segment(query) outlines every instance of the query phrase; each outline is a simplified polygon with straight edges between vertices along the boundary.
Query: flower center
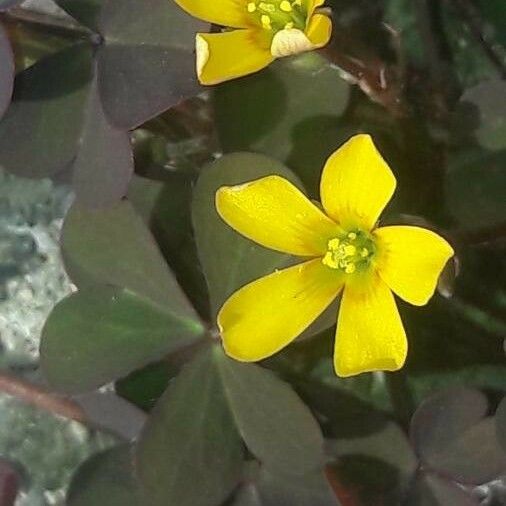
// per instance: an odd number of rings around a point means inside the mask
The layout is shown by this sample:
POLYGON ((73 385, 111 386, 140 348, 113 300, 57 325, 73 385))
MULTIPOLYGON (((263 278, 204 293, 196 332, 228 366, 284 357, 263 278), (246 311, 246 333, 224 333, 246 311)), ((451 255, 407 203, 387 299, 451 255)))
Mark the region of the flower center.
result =
POLYGON ((267 1, 249 1, 247 4, 247 11, 256 24, 260 24, 263 29, 276 33, 282 30, 295 28, 304 31, 306 27, 307 10, 303 0, 271 0, 267 1))
POLYGON ((368 233, 358 230, 354 230, 343 234, 343 236, 329 240, 326 253, 322 260, 323 264, 333 269, 338 269, 347 274, 352 274, 358 271, 363 271, 368 268, 376 252, 376 247, 374 242, 368 233))

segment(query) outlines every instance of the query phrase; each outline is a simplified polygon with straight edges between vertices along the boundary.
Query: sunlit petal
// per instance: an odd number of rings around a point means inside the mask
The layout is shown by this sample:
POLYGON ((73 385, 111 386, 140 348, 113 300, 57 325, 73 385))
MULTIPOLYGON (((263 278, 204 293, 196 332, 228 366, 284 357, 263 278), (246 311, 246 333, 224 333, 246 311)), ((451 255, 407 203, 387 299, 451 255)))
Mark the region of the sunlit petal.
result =
POLYGON ((224 304, 218 315, 218 323, 226 352, 233 358, 243 361, 257 361, 276 353, 292 341, 300 334, 323 312, 337 295, 342 285, 342 277, 339 273, 331 271, 322 264, 320 259, 313 260, 279 271, 248 284, 232 295, 224 304))
POLYGON ((326 253, 328 240, 336 235, 337 226, 297 188, 284 178, 277 176, 268 176, 252 182, 236 186, 220 188, 216 195, 216 208, 226 223, 246 237, 268 248, 300 256, 317 256, 326 253))
POLYGON ((196 38, 197 66, 197 75, 201 84, 211 85, 253 73, 269 65, 274 59, 268 48, 264 48, 259 45, 253 30, 235 30, 221 33, 209 34, 199 33, 196 38))
POLYGON ((346 227, 357 227, 367 230, 371 230, 395 191, 396 181, 392 172, 374 145, 370 136, 362 134, 353 137, 334 153, 328 160, 323 171, 320 188, 322 203, 328 215, 346 227))
POLYGON ((312 17, 309 25, 307 29, 306 34, 308 38, 311 42, 315 48, 320 48, 326 45, 329 41, 331 36, 332 30, 332 23, 329 17, 321 14, 317 14, 312 17))
POLYGON ((400 369, 404 364, 407 353, 407 341, 405 333, 392 292, 380 278, 375 277, 367 287, 356 287, 347 285, 344 290, 339 313, 335 347, 334 363, 337 376, 345 377, 372 371, 394 371, 400 369))
POLYGON ((447 261, 453 256, 454 252, 449 243, 437 234, 426 229, 410 226, 391 226, 377 229, 374 233, 378 242, 378 256, 377 265, 379 274, 392 290, 399 296, 408 302, 415 305, 425 305, 434 293, 439 276, 447 261))
POLYGON ((308 15, 309 17, 313 15, 313 14, 316 9, 324 4, 325 0, 307 0, 307 7, 308 15))
POLYGON ((247 5, 245 1, 239 0, 175 0, 180 7, 193 16, 208 22, 229 27, 243 28, 247 27, 247 5))

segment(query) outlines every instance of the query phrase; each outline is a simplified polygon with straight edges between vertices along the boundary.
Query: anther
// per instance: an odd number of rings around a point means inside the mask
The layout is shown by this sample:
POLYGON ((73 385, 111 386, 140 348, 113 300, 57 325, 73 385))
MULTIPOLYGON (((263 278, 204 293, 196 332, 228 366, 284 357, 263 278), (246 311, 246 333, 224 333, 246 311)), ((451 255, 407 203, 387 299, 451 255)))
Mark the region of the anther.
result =
POLYGON ((340 244, 340 240, 338 238, 334 238, 328 241, 328 249, 333 250, 337 249, 338 248, 340 244))
POLYGON ((288 13, 292 11, 292 6, 288 0, 283 0, 280 4, 279 8, 284 12, 288 13))
POLYGON ((345 272, 346 274, 350 274, 354 273, 356 269, 356 265, 353 263, 347 263, 345 267, 345 272))
POLYGON ((346 257, 353 256, 356 254, 356 247, 352 245, 345 245, 344 248, 344 253, 346 257))
POLYGON ((271 19, 267 14, 266 16, 265 14, 261 16, 261 22, 264 29, 270 29, 272 28, 271 23, 271 19))
POLYGON ((249 13, 252 13, 256 11, 257 9, 257 7, 255 3, 253 2, 249 2, 247 5, 247 9, 249 13))
POLYGON ((274 4, 262 2, 260 2, 259 7, 262 11, 271 13, 275 12, 276 8, 274 4))
POLYGON ((349 234, 348 232, 347 238, 351 240, 355 240, 357 238, 357 234, 354 232, 350 232, 349 234))

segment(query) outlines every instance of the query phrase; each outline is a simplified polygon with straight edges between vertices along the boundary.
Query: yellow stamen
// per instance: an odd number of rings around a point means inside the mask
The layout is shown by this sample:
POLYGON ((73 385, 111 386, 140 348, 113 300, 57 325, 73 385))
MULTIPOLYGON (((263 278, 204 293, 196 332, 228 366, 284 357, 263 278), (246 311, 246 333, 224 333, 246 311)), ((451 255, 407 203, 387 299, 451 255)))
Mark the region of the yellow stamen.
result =
POLYGON ((249 13, 252 13, 256 11, 257 7, 255 3, 253 2, 249 2, 247 6, 247 9, 249 13))
POLYGON ((345 267, 345 273, 350 274, 354 273, 356 269, 356 265, 353 263, 347 263, 345 267))
POLYGON ((265 14, 261 16, 261 22, 264 29, 271 29, 271 19, 267 14, 266 16, 265 14))
POLYGON ((336 269, 340 266, 339 265, 335 258, 333 254, 329 251, 330 252, 327 252, 322 260, 322 263, 327 266, 331 268, 336 269))
POLYGON ((346 257, 353 256, 356 254, 356 247, 352 245, 346 245, 344 248, 344 253, 346 257))
POLYGON ((334 238, 328 241, 328 249, 331 250, 335 250, 339 247, 340 243, 340 241, 338 238, 334 238))
POLYGON ((364 248, 362 249, 360 254, 362 258, 364 258, 368 256, 369 254, 369 250, 366 248, 364 248))
POLYGON ((276 9, 275 5, 270 3, 260 2, 259 7, 259 8, 265 12, 273 13, 276 9))
POLYGON ((355 240, 357 238, 357 234, 354 232, 350 232, 349 234, 348 232, 347 238, 351 240, 355 240))
POLYGON ((292 11, 292 6, 288 0, 283 0, 280 4, 280 8, 283 12, 287 12, 287 13, 292 11))

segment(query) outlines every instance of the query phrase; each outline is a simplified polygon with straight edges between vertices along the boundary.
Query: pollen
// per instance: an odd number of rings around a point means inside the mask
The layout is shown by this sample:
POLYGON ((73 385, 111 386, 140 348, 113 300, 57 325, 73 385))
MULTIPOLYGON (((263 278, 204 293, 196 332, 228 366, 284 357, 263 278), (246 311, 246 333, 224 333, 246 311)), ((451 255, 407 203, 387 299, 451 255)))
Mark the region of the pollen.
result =
POLYGON ((344 269, 346 274, 351 274, 355 272, 356 270, 356 265, 353 263, 347 263, 344 269))
MULTIPOLYGON (((294 0, 276 0, 258 1, 250 0, 244 5, 253 23, 273 32, 273 38, 280 32, 284 30, 290 30, 297 29, 304 35, 307 24, 307 13, 301 2, 294 0)), ((301 40, 296 40, 296 48, 301 47, 301 40)), ((304 50, 308 50, 303 43, 304 50)), ((289 50, 287 54, 292 54, 289 50)), ((292 40, 291 46, 294 45, 292 40)), ((287 51, 280 51, 283 53, 287 51)))
POLYGON ((281 10, 288 13, 292 11, 292 6, 288 0, 283 0, 280 4, 280 10, 281 10))
POLYGON ((358 271, 363 271, 369 267, 375 250, 375 245, 372 238, 367 232, 357 231, 346 232, 343 236, 330 239, 327 244, 327 251, 322 260, 323 264, 332 269, 340 270, 346 274, 352 274, 358 271))
POLYGON ((353 245, 345 245, 343 249, 344 249, 344 255, 347 257, 354 256, 356 253, 356 247, 353 245))
POLYGON ((330 250, 334 250, 338 248, 340 244, 340 240, 337 238, 332 238, 328 243, 328 249, 330 250))
POLYGON ((277 10, 276 9, 275 5, 270 3, 260 2, 259 7, 259 9, 265 12, 272 13, 273 13, 277 10))
POLYGON ((261 16, 261 22, 264 29, 270 29, 272 28, 271 23, 271 19, 267 14, 266 16, 265 14, 261 16))

